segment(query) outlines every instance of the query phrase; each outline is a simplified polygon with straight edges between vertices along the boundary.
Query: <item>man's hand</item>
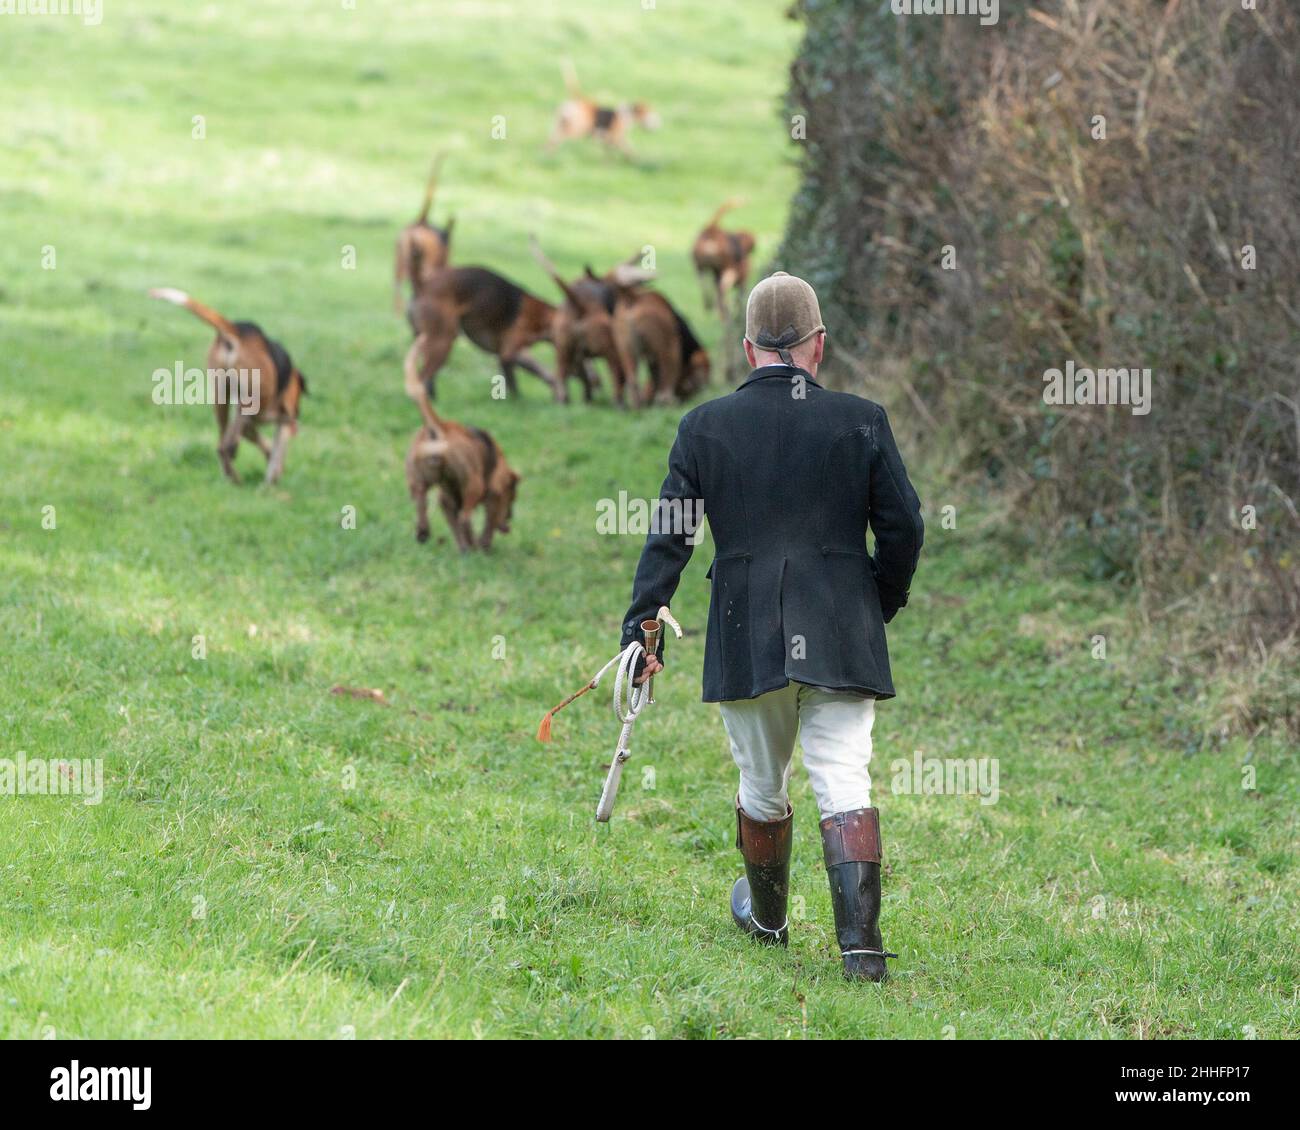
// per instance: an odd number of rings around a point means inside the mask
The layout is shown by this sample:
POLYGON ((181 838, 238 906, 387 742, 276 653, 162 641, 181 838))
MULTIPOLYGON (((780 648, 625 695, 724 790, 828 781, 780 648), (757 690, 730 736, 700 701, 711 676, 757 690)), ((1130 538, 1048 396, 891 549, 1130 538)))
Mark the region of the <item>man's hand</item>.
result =
POLYGON ((640 686, 656 674, 664 669, 664 666, 656 656, 650 655, 646 655, 643 661, 643 668, 641 672, 634 680, 634 685, 640 686))

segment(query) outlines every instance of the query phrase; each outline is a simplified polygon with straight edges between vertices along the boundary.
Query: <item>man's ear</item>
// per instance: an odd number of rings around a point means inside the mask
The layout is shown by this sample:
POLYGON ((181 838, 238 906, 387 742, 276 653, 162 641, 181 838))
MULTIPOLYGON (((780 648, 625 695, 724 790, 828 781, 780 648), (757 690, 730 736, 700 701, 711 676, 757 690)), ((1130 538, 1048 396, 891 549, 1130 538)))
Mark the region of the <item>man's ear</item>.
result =
POLYGON ((814 352, 811 361, 814 366, 820 365, 824 358, 825 331, 822 331, 817 334, 814 352))
POLYGON ((742 342, 746 358, 752 369, 758 367, 755 353, 753 345, 747 338, 743 338, 742 342))

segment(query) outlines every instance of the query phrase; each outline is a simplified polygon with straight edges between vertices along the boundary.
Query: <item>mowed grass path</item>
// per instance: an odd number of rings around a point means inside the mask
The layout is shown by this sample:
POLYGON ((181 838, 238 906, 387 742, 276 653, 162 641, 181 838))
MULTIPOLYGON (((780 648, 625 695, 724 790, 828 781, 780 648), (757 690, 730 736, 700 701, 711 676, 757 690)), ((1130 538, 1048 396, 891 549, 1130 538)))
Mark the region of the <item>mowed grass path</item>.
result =
POLYGON ((909 448, 932 528, 911 607, 890 628, 900 695, 878 714, 876 775, 887 851, 885 939, 903 955, 883 990, 841 981, 810 792, 796 771, 795 921, 788 953, 753 948, 731 927, 724 900, 734 874, 733 773, 716 710, 697 702, 710 547, 700 547, 674 606, 691 637, 672 649, 611 826, 591 818, 615 728, 602 692, 560 716, 550 748, 531 738, 540 713, 614 651, 640 539, 596 536, 597 499, 656 492, 678 412, 554 406, 526 373, 522 403, 491 400, 492 361, 461 342, 439 386, 442 410, 490 429, 525 476, 513 531, 490 557, 457 557, 435 518, 435 543, 416 546, 400 461, 417 416, 400 389, 407 328, 388 308, 392 235, 415 211, 431 151, 451 149, 435 216, 456 212, 455 261, 486 263, 551 296, 525 245, 533 229, 562 269, 599 268, 651 244, 667 290, 716 346, 687 262, 692 235, 724 197, 745 194, 743 220, 772 252, 796 181, 778 103, 798 32, 777 0, 635 3, 224 4, 189 8, 113 0, 102 24, 8 18, 0 44, 5 106, 0 131, 0 757, 103 758, 105 800, 0 797, 0 1033, 10 1037, 783 1036, 1297 1036, 1296 757, 1276 741, 1204 743, 1190 720, 1196 691, 1139 658, 1140 629, 1117 594, 1013 551, 909 448), (172 284, 281 338, 309 377, 311 394, 279 488, 221 479, 209 409, 153 405, 153 370, 203 363, 209 330, 143 295, 172 284), (566 53, 592 93, 650 99, 666 120, 660 134, 636 134, 637 166, 581 146, 542 157, 566 53), (1000 798, 890 795, 890 760, 928 755, 999 758, 1000 798), (384 688, 391 707, 329 695, 333 684, 384 688), (1106 661, 1090 657, 1092 635, 1108 636, 1106 661), (943 504, 959 507, 956 530, 937 521, 943 504))

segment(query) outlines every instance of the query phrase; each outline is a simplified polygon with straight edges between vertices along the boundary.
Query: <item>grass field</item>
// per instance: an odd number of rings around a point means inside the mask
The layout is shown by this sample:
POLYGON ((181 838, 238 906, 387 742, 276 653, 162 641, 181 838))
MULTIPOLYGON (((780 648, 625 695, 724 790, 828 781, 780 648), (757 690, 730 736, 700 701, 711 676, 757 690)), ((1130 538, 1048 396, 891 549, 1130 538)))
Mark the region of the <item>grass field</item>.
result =
POLYGON ((431 151, 450 149, 435 216, 457 215, 453 260, 488 264, 551 297, 525 243, 533 229, 566 272, 654 246, 664 288, 717 346, 687 263, 692 235, 725 196, 748 197, 738 216, 773 250, 796 179, 778 105, 798 31, 777 0, 545 3, 153 4, 108 0, 102 24, 9 16, 0 39, 5 114, 0 122, 0 758, 103 758, 104 800, 0 796, 0 1033, 9 1037, 743 1037, 1297 1037, 1297 754, 1274 739, 1203 741, 1195 687, 1148 657, 1124 597, 1008 546, 995 521, 938 475, 934 451, 907 449, 931 527, 910 607, 890 627, 899 697, 878 712, 876 778, 886 849, 884 938, 901 955, 888 986, 848 986, 840 977, 810 790, 796 772, 795 920, 788 953, 753 948, 731 926, 724 899, 735 874, 733 773, 716 710, 698 702, 709 545, 695 555, 673 608, 692 635, 670 650, 655 709, 642 717, 619 811, 608 827, 591 819, 615 729, 602 695, 560 715, 552 747, 532 741, 539 714, 614 653, 640 541, 595 534, 597 499, 657 492, 678 411, 554 406, 526 373, 522 402, 491 399, 492 361, 462 341, 438 386, 443 411, 492 430, 524 477, 514 530, 489 556, 456 556, 437 517, 434 542, 417 546, 400 462, 417 417, 400 384, 407 329, 390 308, 391 238, 415 211, 431 151), (153 370, 202 363, 210 332, 187 314, 143 297, 155 285, 182 286, 232 317, 255 319, 287 345, 311 382, 302 425, 278 488, 222 480, 209 408, 153 405, 153 370), (541 155, 567 53, 592 92, 654 101, 665 129, 635 136, 636 165, 581 146, 541 155), (890 794, 890 761, 926 756, 998 758, 1000 799, 890 794), (330 695, 334 684, 383 688, 392 706, 330 695))

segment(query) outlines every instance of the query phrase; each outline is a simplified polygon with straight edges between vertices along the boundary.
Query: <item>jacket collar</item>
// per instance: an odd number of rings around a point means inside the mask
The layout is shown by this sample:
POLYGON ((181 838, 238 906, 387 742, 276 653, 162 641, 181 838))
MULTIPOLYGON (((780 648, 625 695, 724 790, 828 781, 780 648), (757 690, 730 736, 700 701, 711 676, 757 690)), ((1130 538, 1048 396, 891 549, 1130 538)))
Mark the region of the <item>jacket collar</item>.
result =
POLYGON ((821 387, 814 377, 802 368, 780 364, 774 364, 755 369, 738 387, 737 391, 757 382, 771 378, 779 378, 788 382, 797 376, 801 376, 808 383, 816 387, 821 387))

